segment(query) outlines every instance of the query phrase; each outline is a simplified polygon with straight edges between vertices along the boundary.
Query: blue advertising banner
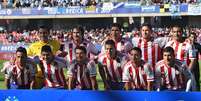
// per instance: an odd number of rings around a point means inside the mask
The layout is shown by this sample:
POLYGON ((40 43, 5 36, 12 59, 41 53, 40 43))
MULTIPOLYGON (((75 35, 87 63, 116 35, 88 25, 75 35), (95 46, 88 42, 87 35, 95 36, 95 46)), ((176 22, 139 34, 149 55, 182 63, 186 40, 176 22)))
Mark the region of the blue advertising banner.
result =
MULTIPOLYGON (((108 3, 104 3, 100 6, 80 7, 78 6, 65 8, 57 7, 48 7, 40 8, 42 7, 34 8, 30 8, 12 9, 1 9, 0 12, 0 16, 16 16, 37 15, 74 15, 85 14, 83 15, 92 14, 118 14, 135 13, 160 13, 160 7, 159 5, 147 6, 141 6, 138 4, 131 4, 122 2, 118 3, 114 3, 110 2, 108 3)), ((178 12, 187 12, 188 10, 188 6, 190 5, 185 4, 181 4, 176 6, 173 5, 173 6, 178 8, 178 12)), ((171 12, 170 10, 169 12, 171 12)))
POLYGON ((126 91, 77 91, 57 90, 1 90, 0 93, 0 100, 3 101, 160 101, 158 100, 165 101, 199 101, 201 98, 201 93, 199 92, 188 92, 190 93, 182 92, 154 92, 126 91))

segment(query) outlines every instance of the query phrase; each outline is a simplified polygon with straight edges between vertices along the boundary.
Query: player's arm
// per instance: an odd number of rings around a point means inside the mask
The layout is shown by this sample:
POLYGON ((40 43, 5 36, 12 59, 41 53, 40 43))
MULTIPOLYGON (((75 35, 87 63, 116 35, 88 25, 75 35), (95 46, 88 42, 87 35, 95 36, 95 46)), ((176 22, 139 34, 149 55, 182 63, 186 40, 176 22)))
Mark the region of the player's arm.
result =
POLYGON ((190 91, 190 89, 192 85, 192 74, 188 68, 187 70, 187 67, 184 63, 181 68, 182 70, 182 72, 187 80, 186 85, 186 89, 185 90, 186 92, 190 91))

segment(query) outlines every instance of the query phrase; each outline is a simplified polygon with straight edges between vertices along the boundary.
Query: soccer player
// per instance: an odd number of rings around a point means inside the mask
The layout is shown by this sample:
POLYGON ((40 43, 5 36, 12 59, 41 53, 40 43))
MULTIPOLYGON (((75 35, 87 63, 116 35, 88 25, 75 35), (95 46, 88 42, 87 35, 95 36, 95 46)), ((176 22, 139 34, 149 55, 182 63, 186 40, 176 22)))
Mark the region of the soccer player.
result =
POLYGON ((142 52, 141 49, 137 47, 134 47, 134 48, 130 50, 129 54, 130 58, 130 61, 124 66, 123 77, 123 82, 125 82, 125 89, 128 90, 145 90, 149 91, 153 89, 153 85, 154 77, 153 68, 147 63, 141 59, 142 55, 141 56, 142 52))
POLYGON ((199 59, 199 55, 201 54, 201 46, 198 42, 197 44, 196 36, 197 37, 196 33, 192 32, 189 34, 187 41, 188 40, 187 42, 192 45, 193 52, 192 50, 193 54, 195 54, 195 64, 191 67, 193 67, 191 70, 191 71, 194 76, 196 83, 195 81, 196 88, 194 88, 198 91, 200 91, 200 86, 199 79, 200 81, 200 76, 199 61, 198 63, 199 59))
POLYGON ((124 64, 127 62, 127 57, 123 55, 123 54, 118 51, 117 50, 115 47, 115 42, 112 40, 107 40, 105 43, 105 47, 104 45, 106 52, 104 54, 100 54, 99 58, 98 60, 101 65, 99 67, 99 71, 104 83, 105 89, 108 90, 122 90, 124 85, 122 81, 122 73, 124 64))
POLYGON ((171 30, 172 40, 167 43, 165 47, 168 47, 169 46, 173 48, 175 53, 174 52, 176 59, 178 59, 187 64, 187 65, 190 70, 192 69, 195 62, 195 56, 193 52, 194 52, 192 48, 192 45, 191 45, 184 40, 182 36, 183 32, 182 33, 182 28, 180 26, 176 25, 174 25, 171 30))
POLYGON ((30 61, 28 61, 26 49, 22 47, 18 47, 20 48, 17 48, 15 56, 15 62, 13 63, 8 64, 7 66, 8 66, 5 71, 5 83, 7 88, 10 89, 32 89, 34 83, 35 71, 34 67, 30 61))
POLYGON ((83 46, 77 46, 74 51, 75 53, 76 58, 73 60, 68 71, 68 76, 69 78, 68 83, 68 87, 71 91, 71 89, 84 90, 97 90, 98 88, 97 82, 96 79, 96 68, 95 63, 92 59, 91 62, 87 57, 87 51, 85 47, 83 46))
MULTIPOLYGON (((106 46, 104 45, 107 40, 113 40, 115 43, 115 48, 119 51, 123 53, 127 54, 128 51, 133 47, 132 44, 129 39, 122 38, 121 26, 119 24, 115 23, 113 23, 111 29, 111 31, 109 35, 103 42, 103 46, 106 46)), ((102 53, 104 53, 106 51, 105 47, 102 47, 101 52, 102 53)))
POLYGON ((64 49, 66 53, 67 51, 67 62, 69 62, 69 64, 73 62, 71 61, 75 59, 75 57, 76 57, 74 52, 73 52, 76 47, 78 46, 82 46, 86 47, 87 51, 87 57, 91 59, 93 59, 93 55, 94 56, 99 54, 99 52, 94 45, 90 42, 84 39, 84 32, 83 28, 79 27, 76 27, 73 29, 72 40, 65 42, 65 44, 64 49))
MULTIPOLYGON (((46 45, 49 45, 52 49, 53 54, 55 55, 60 48, 60 44, 59 41, 55 40, 53 40, 49 39, 49 34, 48 29, 43 26, 41 26, 38 31, 39 31, 39 41, 36 42, 29 45, 28 49, 27 47, 27 52, 28 56, 33 57, 34 57, 34 60, 39 60, 39 58, 41 54, 41 48, 46 45)), ((39 89, 42 88, 42 82, 43 82, 42 78, 43 78, 41 74, 40 68, 37 68, 38 73, 37 71, 35 78, 36 82, 34 85, 34 88, 38 89, 39 87, 39 89)), ((63 63, 65 63, 65 62, 62 58, 56 57, 55 58, 59 60, 63 60, 63 63)), ((38 64, 39 61, 33 61, 37 64, 38 64)))
POLYGON ((156 68, 156 72, 155 70, 156 76, 156 89, 159 91, 165 90, 176 91, 189 91, 191 87, 192 77, 192 75, 190 71, 186 65, 181 61, 175 58, 174 52, 173 48, 169 47, 165 47, 163 51, 163 59, 158 62, 157 61, 156 68))
POLYGON ((142 59, 147 62, 154 68, 157 61, 159 61, 161 58, 161 48, 158 44, 154 43, 154 38, 150 35, 152 35, 152 28, 150 24, 146 23, 144 23, 143 25, 142 23, 141 30, 141 37, 139 38, 135 38, 135 36, 132 40, 132 43, 134 47, 137 47, 141 49, 142 51, 142 59))
POLYGON ((62 89, 67 88, 67 84, 65 83, 67 83, 64 75, 63 69, 65 68, 65 64, 57 59, 55 59, 55 57, 50 46, 46 45, 42 47, 41 52, 41 57, 39 65, 40 71, 42 71, 43 83, 43 88, 46 89, 46 88, 49 89, 62 89))
POLYGON ((39 41, 36 42, 31 44, 30 45, 27 49, 27 52, 28 56, 32 56, 32 57, 36 56, 40 56, 41 52, 41 50, 42 46, 47 45, 51 46, 53 53, 56 54, 56 53, 60 48, 60 43, 56 40, 50 40, 49 38, 49 34, 48 29, 43 26, 41 26, 38 31, 39 31, 39 39, 40 37, 39 41))

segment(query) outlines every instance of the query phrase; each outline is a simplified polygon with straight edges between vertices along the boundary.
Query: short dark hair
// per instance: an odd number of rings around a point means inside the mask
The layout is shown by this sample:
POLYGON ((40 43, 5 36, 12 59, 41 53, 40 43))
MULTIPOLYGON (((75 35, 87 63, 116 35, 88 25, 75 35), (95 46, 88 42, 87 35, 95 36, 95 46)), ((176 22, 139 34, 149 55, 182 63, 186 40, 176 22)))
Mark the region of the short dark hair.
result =
POLYGON ((25 48, 23 47, 18 47, 16 51, 16 53, 18 52, 22 52, 22 53, 26 55, 24 56, 27 56, 27 52, 25 48))
POLYGON ((137 47, 133 47, 129 52, 129 53, 134 50, 137 51, 141 56, 142 54, 142 53, 141 49, 137 47))
POLYGON ((82 50, 86 55, 87 53, 87 51, 85 47, 83 46, 77 46, 74 51, 75 53, 77 49, 82 50))
POLYGON ((121 25, 117 23, 113 23, 111 27, 111 28, 114 27, 118 27, 121 31, 121 25))
POLYGON ((141 28, 145 26, 147 26, 151 31, 152 29, 152 28, 151 24, 147 23, 143 23, 141 26, 141 28))
POLYGON ((191 35, 197 36, 198 35, 194 32, 190 32, 189 34, 189 38, 191 35))
POLYGON ((44 45, 43 47, 42 45, 41 52, 41 53, 44 52, 52 52, 52 50, 50 46, 48 45, 44 45))
POLYGON ((174 54, 174 49, 172 47, 168 46, 167 48, 166 46, 163 50, 163 54, 165 52, 171 52, 169 53, 174 54))
POLYGON ((177 24, 173 24, 171 27, 171 31, 174 27, 176 27, 180 28, 181 31, 183 31, 183 29, 181 25, 177 24))
POLYGON ((84 31, 83 27, 79 26, 75 27, 74 26, 73 31, 75 29, 79 30, 81 35, 84 36, 84 31))
POLYGON ((112 40, 107 40, 105 43, 105 45, 111 45, 115 47, 115 42, 112 40))

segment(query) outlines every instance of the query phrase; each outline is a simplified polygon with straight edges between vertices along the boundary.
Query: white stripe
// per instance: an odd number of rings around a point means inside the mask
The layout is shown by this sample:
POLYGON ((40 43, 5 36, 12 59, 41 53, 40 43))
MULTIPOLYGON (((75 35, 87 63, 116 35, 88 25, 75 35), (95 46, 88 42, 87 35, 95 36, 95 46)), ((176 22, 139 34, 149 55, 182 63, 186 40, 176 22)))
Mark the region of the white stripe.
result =
POLYGON ((142 74, 142 68, 140 66, 139 70, 139 74, 140 82, 140 87, 142 84, 143 88, 145 86, 145 82, 143 77, 142 74))
POLYGON ((142 59, 145 60, 144 55, 145 51, 144 50, 145 46, 144 48, 144 42, 142 41, 140 45, 140 47, 142 51, 142 59))
POLYGON ((148 42, 148 54, 147 52, 148 58, 148 63, 152 65, 152 58, 155 58, 151 56, 153 56, 152 52, 152 48, 155 48, 153 47, 152 46, 152 42, 148 42))
POLYGON ((182 44, 179 44, 179 45, 177 53, 177 59, 181 60, 181 54, 182 48, 182 44))
MULTIPOLYGON (((159 59, 158 56, 158 55, 163 53, 159 53, 159 52, 158 49, 159 51, 159 46, 155 44, 154 47, 155 45, 155 65, 159 59)), ((152 67, 153 67, 153 66, 152 65, 152 67)))
POLYGON ((118 69, 122 67, 118 67, 118 62, 116 61, 113 62, 114 66, 114 71, 116 76, 118 80, 121 80, 121 75, 120 77, 119 70, 118 69))

